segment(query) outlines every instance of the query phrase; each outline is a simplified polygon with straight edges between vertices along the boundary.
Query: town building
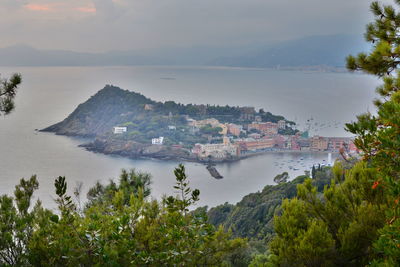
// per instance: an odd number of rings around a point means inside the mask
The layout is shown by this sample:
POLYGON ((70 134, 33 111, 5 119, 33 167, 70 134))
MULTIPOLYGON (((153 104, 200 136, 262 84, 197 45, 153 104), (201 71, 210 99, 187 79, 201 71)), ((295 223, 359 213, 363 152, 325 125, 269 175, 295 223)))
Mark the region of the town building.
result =
POLYGON ((269 135, 273 135, 278 134, 278 125, 277 123, 267 122, 259 123, 261 122, 254 122, 248 125, 248 130, 254 129, 259 131, 264 134, 269 135))
POLYGON ((311 149, 311 143, 310 139, 306 138, 300 138, 297 140, 297 144, 299 145, 301 151, 310 151, 311 149))
POLYGON ((273 148, 275 143, 273 138, 265 138, 264 136, 264 138, 256 140, 251 138, 249 138, 241 140, 238 140, 234 143, 238 145, 241 152, 242 153, 247 151, 254 152, 273 148))
POLYGON ((326 151, 328 148, 328 139, 324 137, 318 136, 312 136, 314 137, 310 138, 311 142, 310 143, 310 150, 313 151, 326 151))
POLYGON ((255 114, 256 112, 254 107, 241 107, 240 110, 241 114, 240 115, 240 120, 245 121, 253 121, 255 117, 255 114))
POLYGON ((286 127, 286 121, 284 120, 279 120, 277 124, 278 124, 278 129, 285 129, 286 127))
POLYGON ((228 127, 228 133, 237 137, 239 137, 242 130, 242 126, 235 124, 231 123, 227 125, 228 127))
POLYGON ((196 128, 201 128, 205 126, 210 125, 213 127, 218 127, 220 126, 220 122, 217 119, 213 118, 207 118, 209 119, 199 120, 193 120, 187 123, 191 126, 198 127, 196 128))
POLYGON ((192 119, 193 118, 186 117, 187 124, 190 126, 194 127, 195 125, 196 120, 192 119))
POLYGON ((113 133, 116 134, 121 134, 127 132, 127 127, 120 127, 116 126, 118 127, 113 127, 113 133))
POLYGON ((230 145, 231 143, 229 137, 225 136, 223 138, 223 144, 226 145, 230 145))
POLYGON ((298 142, 299 140, 299 136, 297 135, 293 135, 295 136, 291 136, 288 141, 288 149, 296 151, 301 150, 301 148, 298 142))
POLYGON ((261 137, 261 134, 256 133, 252 133, 248 135, 249 138, 258 139, 262 138, 261 137))
POLYGON ((145 104, 144 106, 144 110, 145 110, 149 111, 154 110, 154 105, 150 104, 145 104))
POLYGON ((273 137, 274 141, 274 147, 278 148, 283 149, 287 148, 287 137, 286 137, 282 135, 277 135, 273 137))
POLYGON ((176 130, 176 126, 172 125, 169 125, 168 128, 170 130, 176 130))
POLYGON ((225 124, 220 123, 217 127, 220 127, 221 129, 222 130, 218 133, 222 135, 227 135, 228 133, 228 126, 225 124))
POLYGON ((328 150, 336 152, 343 148, 345 148, 346 149, 352 141, 351 138, 345 137, 329 137, 328 140, 328 150))
POLYGON ((212 158, 220 160, 239 156, 238 155, 238 148, 237 146, 230 143, 229 138, 224 138, 224 142, 221 144, 222 143, 216 144, 196 144, 192 150, 192 153, 197 155, 200 159, 212 158))
POLYGON ((152 145, 162 145, 164 140, 164 137, 161 137, 157 138, 152 138, 152 145))

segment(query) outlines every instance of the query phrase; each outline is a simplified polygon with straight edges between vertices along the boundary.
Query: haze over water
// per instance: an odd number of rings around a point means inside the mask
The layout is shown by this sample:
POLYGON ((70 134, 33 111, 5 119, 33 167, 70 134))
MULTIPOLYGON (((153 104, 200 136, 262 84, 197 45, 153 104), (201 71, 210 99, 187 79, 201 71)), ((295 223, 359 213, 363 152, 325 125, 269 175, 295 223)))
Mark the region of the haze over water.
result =
MULTIPOLYGON (((54 207, 53 179, 59 175, 67 177, 70 189, 79 181, 84 182, 83 195, 98 180, 105 182, 111 178, 116 178, 122 168, 133 168, 153 174, 152 196, 158 198, 165 194, 171 194, 174 181, 173 170, 179 162, 148 160, 133 160, 91 153, 77 147, 83 140, 45 133, 36 133, 33 129, 41 129, 64 119, 80 104, 108 84, 138 92, 157 101, 173 100, 184 103, 254 106, 298 122, 302 130, 307 119, 313 117, 314 121, 327 124, 331 122, 332 126, 313 133, 325 136, 349 136, 343 129, 344 123, 355 119, 356 115, 368 110, 373 111, 372 99, 375 97, 374 90, 379 83, 375 78, 365 75, 341 73, 317 73, 294 71, 281 71, 229 68, 169 67, 68 67, 30 68, 15 67, 0 69, 2 76, 7 77, 14 72, 20 72, 24 78, 16 99, 16 109, 11 115, 0 119, 0 194, 11 194, 21 177, 29 178, 33 174, 37 174, 40 184, 37 195, 47 207, 54 207), (340 127, 333 127, 333 121, 340 122, 340 127)), ((222 164, 217 167, 224 179, 216 180, 211 177, 203 165, 185 162, 192 187, 200 189, 200 205, 212 206, 226 202, 236 203, 246 194, 260 190, 267 184, 273 184, 274 175, 288 170, 292 178, 304 173, 304 169, 315 163, 323 163, 328 160, 327 154, 309 153, 271 153, 234 163, 222 164), (299 171, 289 171, 288 165, 298 165, 299 171), (301 167, 301 162, 307 162, 301 167)))

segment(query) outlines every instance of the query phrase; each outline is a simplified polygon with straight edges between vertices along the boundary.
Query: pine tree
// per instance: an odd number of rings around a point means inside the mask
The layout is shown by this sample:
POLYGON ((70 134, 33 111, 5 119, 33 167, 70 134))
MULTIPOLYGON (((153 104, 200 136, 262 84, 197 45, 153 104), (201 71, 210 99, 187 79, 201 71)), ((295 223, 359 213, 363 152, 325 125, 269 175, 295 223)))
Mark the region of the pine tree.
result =
POLYGON ((383 188, 390 206, 387 212, 386 225, 380 232, 380 239, 376 242, 375 247, 380 256, 375 262, 380 264, 395 265, 400 261, 400 209, 399 205, 400 197, 400 72, 399 68, 400 60, 400 0, 395 0, 396 6, 383 5, 377 2, 371 3, 371 10, 375 17, 375 21, 367 25, 366 40, 373 44, 373 50, 370 54, 361 53, 357 57, 349 56, 347 60, 347 65, 350 70, 358 70, 375 75, 383 79, 383 85, 376 89, 381 98, 374 101, 378 109, 377 116, 367 113, 358 117, 358 121, 345 125, 349 131, 357 135, 355 143, 364 155, 364 160, 368 162, 371 168, 376 168, 379 172, 379 176, 372 185, 373 189, 383 188))
POLYGON ((9 114, 14 108, 15 107, 14 100, 16 93, 17 88, 18 86, 21 82, 21 75, 19 74, 15 74, 9 79, 0 79, 0 116, 9 114))
POLYGON ((314 165, 313 165, 311 173, 311 176, 314 180, 316 173, 316 169, 314 165))
POLYGON ((347 59, 347 68, 352 71, 361 71, 378 76, 383 80, 383 85, 376 88, 380 98, 375 100, 377 115, 368 113, 358 116, 356 122, 346 124, 346 129, 356 135, 355 144, 361 152, 362 160, 349 170, 338 165, 334 166, 335 181, 324 190, 323 196, 319 196, 309 181, 298 187, 298 199, 284 201, 282 216, 275 218, 275 229, 277 234, 270 246, 271 252, 270 262, 280 266, 363 266, 370 264, 377 266, 398 266, 400 262, 400 94, 400 11, 400 0, 395 0, 396 7, 373 2, 370 8, 375 17, 375 21, 367 26, 365 37, 374 47, 370 53, 362 53, 355 57, 350 55, 347 59))

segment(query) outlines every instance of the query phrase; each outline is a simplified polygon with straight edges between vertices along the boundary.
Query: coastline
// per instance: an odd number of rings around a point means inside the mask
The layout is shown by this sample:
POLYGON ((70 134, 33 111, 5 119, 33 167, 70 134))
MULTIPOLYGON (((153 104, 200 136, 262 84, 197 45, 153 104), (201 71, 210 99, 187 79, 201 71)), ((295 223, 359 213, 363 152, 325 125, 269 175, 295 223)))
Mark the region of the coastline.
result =
POLYGON ((201 159, 191 154, 185 157, 181 156, 176 156, 172 149, 170 154, 163 153, 161 154, 154 153, 150 154, 128 153, 131 151, 124 150, 108 151, 101 147, 95 145, 94 139, 92 142, 80 144, 78 147, 81 147, 88 151, 95 153, 98 153, 106 155, 114 155, 119 156, 124 158, 135 159, 147 159, 165 161, 192 162, 206 165, 210 164, 218 164, 238 162, 242 160, 267 154, 291 153, 294 154, 307 154, 311 153, 320 154, 339 154, 338 152, 328 151, 321 151, 299 150, 287 150, 283 149, 279 150, 267 150, 249 153, 244 154, 239 157, 222 159, 201 159))

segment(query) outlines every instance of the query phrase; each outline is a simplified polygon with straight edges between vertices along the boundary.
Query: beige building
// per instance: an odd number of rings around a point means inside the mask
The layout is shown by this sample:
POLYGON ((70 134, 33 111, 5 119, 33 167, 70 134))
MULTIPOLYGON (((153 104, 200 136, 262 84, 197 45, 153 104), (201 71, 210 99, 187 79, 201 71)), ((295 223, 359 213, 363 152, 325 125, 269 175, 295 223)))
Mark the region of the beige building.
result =
POLYGON ((310 150, 313 151, 326 151, 328 148, 328 139, 320 136, 315 136, 311 138, 310 150))
POLYGON ((235 144, 237 144, 239 147, 241 151, 252 151, 263 150, 274 147, 275 143, 274 139, 272 138, 264 138, 256 140, 253 139, 236 141, 235 144))
POLYGON ((217 127, 220 127, 222 129, 219 133, 223 135, 227 135, 228 131, 228 126, 225 124, 220 123, 217 127))
POLYGON ((191 127, 192 126, 199 128, 203 127, 209 124, 210 125, 213 127, 218 127, 220 126, 220 122, 217 119, 213 118, 208 118, 210 119, 198 120, 199 121, 193 120, 190 123, 191 127))
POLYGON ((196 144, 194 148, 192 149, 192 153, 196 154, 199 158, 207 158, 209 157, 217 159, 223 159, 231 157, 237 157, 238 155, 238 148, 237 146, 230 143, 229 138, 225 137, 222 144, 196 144))
POLYGON ((274 135, 278 133, 278 124, 276 123, 268 122, 260 123, 256 122, 254 122, 248 125, 248 130, 255 129, 259 131, 264 134, 269 135, 274 135))
POLYGON ((242 130, 242 127, 238 125, 231 123, 232 124, 228 124, 228 133, 233 135, 239 137, 242 130))

